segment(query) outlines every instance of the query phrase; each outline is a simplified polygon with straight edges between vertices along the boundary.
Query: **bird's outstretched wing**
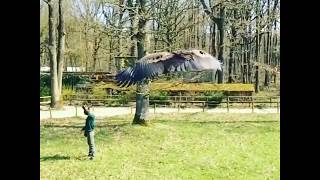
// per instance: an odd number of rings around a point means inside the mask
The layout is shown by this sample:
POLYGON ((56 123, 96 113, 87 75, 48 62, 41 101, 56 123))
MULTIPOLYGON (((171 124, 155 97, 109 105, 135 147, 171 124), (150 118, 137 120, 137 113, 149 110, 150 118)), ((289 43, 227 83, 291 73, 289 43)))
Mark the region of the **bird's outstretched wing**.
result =
POLYGON ((166 74, 171 72, 188 71, 219 70, 221 70, 221 63, 215 58, 209 54, 203 51, 199 50, 193 50, 189 51, 179 51, 170 53, 166 52, 150 54, 142 58, 138 61, 131 67, 129 67, 116 75, 116 80, 120 86, 129 86, 135 84, 139 81, 146 79, 152 79, 162 74, 166 74))

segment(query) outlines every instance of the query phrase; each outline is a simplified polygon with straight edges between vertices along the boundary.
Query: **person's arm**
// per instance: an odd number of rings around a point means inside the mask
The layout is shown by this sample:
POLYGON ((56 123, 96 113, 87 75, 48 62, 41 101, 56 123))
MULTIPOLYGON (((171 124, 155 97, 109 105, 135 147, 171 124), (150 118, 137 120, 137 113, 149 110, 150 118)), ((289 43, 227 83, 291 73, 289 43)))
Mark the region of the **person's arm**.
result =
POLYGON ((84 111, 87 111, 86 107, 83 105, 82 107, 84 111))

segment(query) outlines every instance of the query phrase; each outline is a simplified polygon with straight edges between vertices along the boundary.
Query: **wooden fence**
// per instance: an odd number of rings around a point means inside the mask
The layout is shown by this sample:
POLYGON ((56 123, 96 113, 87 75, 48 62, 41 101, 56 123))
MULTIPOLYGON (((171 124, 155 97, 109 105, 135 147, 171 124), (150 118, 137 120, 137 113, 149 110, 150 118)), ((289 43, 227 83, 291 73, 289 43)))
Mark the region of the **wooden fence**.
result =
POLYGON ((51 103, 51 96, 42 96, 44 97, 40 97, 40 105, 46 105, 51 103))
MULTIPOLYGON (((187 107, 187 105, 192 105, 196 104, 202 108, 203 112, 211 106, 224 106, 226 108, 228 113, 230 109, 234 104, 239 104, 244 105, 251 108, 253 113, 255 108, 260 107, 258 106, 262 104, 266 105, 269 104, 269 107, 275 107, 272 105, 276 105, 278 114, 280 110, 280 96, 271 96, 267 97, 263 96, 228 96, 222 99, 213 101, 207 96, 166 96, 166 100, 160 100, 150 99, 149 101, 155 112, 157 106, 159 107, 168 104, 178 109, 178 113, 181 108, 187 107), (198 100, 200 99, 206 99, 204 100, 198 100)), ((121 101, 118 95, 109 95, 102 98, 97 96, 86 96, 87 98, 79 96, 70 96, 68 100, 70 104, 75 106, 76 110, 76 117, 77 115, 77 108, 80 104, 78 103, 89 102, 93 104, 99 102, 105 104, 111 102, 121 101)), ((40 97, 40 105, 45 105, 50 104, 50 100, 51 96, 46 96, 44 97, 40 97), (49 100, 43 101, 47 99, 49 100)), ((135 106, 135 101, 131 99, 128 104, 131 109, 131 114, 135 106)), ((127 104, 123 104, 118 106, 127 106, 127 104)), ((51 117, 51 109, 49 106, 50 116, 51 117)))

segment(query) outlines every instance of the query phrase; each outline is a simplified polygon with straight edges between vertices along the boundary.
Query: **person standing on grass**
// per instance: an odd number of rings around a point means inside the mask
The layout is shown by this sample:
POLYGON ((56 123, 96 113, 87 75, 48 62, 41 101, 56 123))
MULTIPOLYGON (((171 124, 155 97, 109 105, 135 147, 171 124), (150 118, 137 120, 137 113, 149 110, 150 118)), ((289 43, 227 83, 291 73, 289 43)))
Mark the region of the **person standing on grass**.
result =
POLYGON ((95 157, 96 153, 95 155, 96 152, 94 140, 94 135, 95 121, 95 117, 93 113, 91 112, 90 111, 90 107, 88 107, 82 106, 83 110, 84 110, 84 114, 87 115, 86 121, 84 126, 81 131, 84 131, 84 136, 87 137, 87 141, 89 148, 89 152, 88 156, 90 159, 91 160, 95 157))

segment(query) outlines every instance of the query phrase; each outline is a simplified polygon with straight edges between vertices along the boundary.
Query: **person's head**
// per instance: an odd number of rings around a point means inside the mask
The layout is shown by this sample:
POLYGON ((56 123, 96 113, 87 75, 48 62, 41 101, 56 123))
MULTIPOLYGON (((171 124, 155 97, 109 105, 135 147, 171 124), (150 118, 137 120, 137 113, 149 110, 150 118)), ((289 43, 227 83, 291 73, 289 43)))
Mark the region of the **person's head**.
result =
POLYGON ((88 115, 90 111, 90 107, 88 107, 82 106, 83 110, 84 110, 84 114, 87 115, 88 115))

